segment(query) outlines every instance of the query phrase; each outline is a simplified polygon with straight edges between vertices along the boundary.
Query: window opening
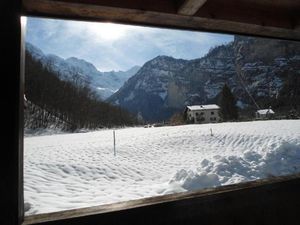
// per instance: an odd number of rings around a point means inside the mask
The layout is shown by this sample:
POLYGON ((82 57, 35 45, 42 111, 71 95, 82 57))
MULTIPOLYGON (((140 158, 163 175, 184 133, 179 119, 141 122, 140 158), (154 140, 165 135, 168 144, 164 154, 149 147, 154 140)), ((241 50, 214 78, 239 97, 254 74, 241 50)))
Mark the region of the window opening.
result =
POLYGON ((33 18, 28 18, 26 44, 24 114, 25 118, 24 157, 24 180, 25 214, 29 215, 104 204, 186 191, 191 191, 263 178, 300 172, 299 97, 300 43, 234 35, 226 35, 152 28, 105 23, 93 23, 33 18))

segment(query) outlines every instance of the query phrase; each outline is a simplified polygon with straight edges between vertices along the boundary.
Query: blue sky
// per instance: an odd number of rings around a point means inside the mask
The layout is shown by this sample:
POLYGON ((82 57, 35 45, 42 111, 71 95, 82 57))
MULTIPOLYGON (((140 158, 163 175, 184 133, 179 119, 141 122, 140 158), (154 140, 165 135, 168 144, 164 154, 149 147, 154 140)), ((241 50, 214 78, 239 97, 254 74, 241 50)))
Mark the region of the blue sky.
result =
POLYGON ((205 55, 211 47, 227 43, 233 40, 233 35, 228 35, 167 29, 124 25, 108 23, 98 23, 35 18, 28 18, 27 23, 26 40, 39 48, 46 54, 55 54, 63 58, 74 57, 83 59, 92 63, 101 71, 122 70, 126 70, 136 65, 142 66, 147 61, 159 55, 164 55, 171 56, 175 58, 190 59, 199 58, 205 55))

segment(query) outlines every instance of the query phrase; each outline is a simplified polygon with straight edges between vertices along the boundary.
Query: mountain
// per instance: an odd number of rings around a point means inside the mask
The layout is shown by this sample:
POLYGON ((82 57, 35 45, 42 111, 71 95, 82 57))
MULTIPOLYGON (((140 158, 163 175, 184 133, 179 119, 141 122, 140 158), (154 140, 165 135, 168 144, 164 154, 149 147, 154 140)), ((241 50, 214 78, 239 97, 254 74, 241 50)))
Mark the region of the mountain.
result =
MULTIPOLYGON (((25 69, 24 112, 24 123, 25 131, 35 133, 47 129, 60 131, 65 130, 70 131, 74 131, 78 129, 94 129, 106 127, 125 126, 136 124, 136 119, 127 111, 103 101, 97 97, 94 93, 86 84, 78 83, 74 84, 74 80, 64 80, 57 76, 57 73, 47 67, 35 59, 27 51, 25 55, 26 64, 25 69)), ((87 69, 92 69, 92 66, 86 64, 87 69)), ((50 58, 57 62, 57 57, 50 58)))
POLYGON ((58 75, 61 80, 67 80, 75 82, 79 82, 88 83, 92 90, 96 92, 102 99, 106 99, 120 88, 128 78, 132 76, 139 70, 140 66, 135 66, 127 71, 118 71, 102 72, 98 71, 94 65, 82 59, 79 59, 75 57, 64 59, 58 56, 51 54, 44 54, 41 50, 30 43, 26 42, 26 51, 36 60, 41 62, 44 66, 48 67, 58 75))
POLYGON ((147 120, 154 119, 152 120, 157 120, 162 117, 167 117, 171 115, 173 111, 172 107, 175 106, 175 99, 170 99, 173 95, 168 93, 173 91, 176 92, 176 83, 173 83, 178 79, 174 78, 178 71, 182 70, 188 61, 165 56, 158 56, 152 60, 144 64, 144 65, 137 73, 137 74, 130 78, 119 91, 107 100, 136 113, 140 112, 143 118, 147 120))
POLYGON ((256 38, 237 36, 236 35, 234 43, 234 50, 237 80, 240 85, 235 94, 249 104, 253 105, 253 101, 249 97, 248 91, 250 93, 260 107, 267 107, 268 104, 276 107, 280 110, 284 107, 292 109, 292 108, 300 110, 300 87, 300 46, 299 42, 260 38, 256 38))
MULTIPOLYGON (((299 82, 300 64, 300 44, 296 42, 292 42, 277 40, 239 36, 235 36, 234 41, 225 45, 218 46, 212 49, 202 58, 191 60, 176 59, 168 56, 159 56, 145 63, 139 71, 132 77, 114 94, 107 100, 132 112, 137 114, 147 121, 160 121, 168 119, 174 112, 182 110, 186 105, 193 104, 198 104, 217 103, 218 95, 225 83, 229 86, 237 99, 237 104, 241 109, 249 107, 255 108, 255 104, 260 104, 259 107, 264 107, 282 95, 287 83, 292 84, 295 79, 299 82)), ((294 89, 293 96, 298 95, 297 100, 300 95, 296 85, 294 83, 294 89)))

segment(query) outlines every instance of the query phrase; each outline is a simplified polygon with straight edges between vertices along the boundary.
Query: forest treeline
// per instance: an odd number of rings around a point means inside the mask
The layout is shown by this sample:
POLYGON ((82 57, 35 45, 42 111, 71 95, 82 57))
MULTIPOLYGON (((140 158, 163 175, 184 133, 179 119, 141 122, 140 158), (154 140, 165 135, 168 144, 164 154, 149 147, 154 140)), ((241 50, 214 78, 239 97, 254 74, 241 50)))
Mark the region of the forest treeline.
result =
MULTIPOLYGON (((72 82, 60 79, 56 73, 50 69, 50 67, 44 65, 40 62, 33 59, 31 55, 26 52, 25 81, 25 95, 28 101, 38 106, 39 111, 42 109, 61 120, 67 125, 64 129, 73 130, 84 128, 93 129, 106 127, 129 126, 137 123, 137 121, 133 115, 121 108, 102 101, 89 87, 87 83, 81 80, 79 75, 74 74, 72 82)), ((45 121, 35 121, 35 124, 40 124, 41 128, 45 125, 45 121)), ((37 120, 45 117, 36 117, 37 120)))

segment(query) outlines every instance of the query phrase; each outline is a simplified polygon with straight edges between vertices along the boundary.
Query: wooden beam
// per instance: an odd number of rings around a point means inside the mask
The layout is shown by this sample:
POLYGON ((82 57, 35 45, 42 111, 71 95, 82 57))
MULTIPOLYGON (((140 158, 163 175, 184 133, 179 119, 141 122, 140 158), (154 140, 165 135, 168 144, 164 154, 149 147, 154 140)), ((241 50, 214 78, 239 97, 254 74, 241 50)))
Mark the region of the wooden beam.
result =
POLYGON ((121 8, 87 4, 73 3, 55 0, 23 0, 23 10, 25 14, 30 15, 61 18, 65 18, 79 20, 106 21, 127 24, 172 28, 212 32, 258 36, 278 38, 290 40, 296 40, 300 41, 300 28, 289 29, 251 24, 244 23, 225 20, 221 20, 210 18, 206 18, 186 16, 175 14, 156 12, 141 10, 121 8))
MULTIPOLYGON (((140 9, 159 12, 170 13, 176 14, 177 12, 178 5, 176 1, 174 0, 61 0, 59 1, 63 1, 71 3, 79 3, 93 5, 98 5, 110 7, 115 7, 131 9, 140 9)), ((182 1, 184 0, 179 0, 182 1)))
POLYGON ((296 1, 293 3, 293 7, 284 4, 286 1, 280 1, 281 6, 272 6, 276 1, 270 2, 263 5, 263 1, 251 0, 253 1, 238 0, 232 1, 214 0, 210 0, 202 7, 198 11, 194 16, 197 17, 201 17, 212 18, 222 20, 226 20, 244 23, 261 25, 265 26, 286 28, 287 29, 293 29, 299 25, 300 25, 300 1, 296 1))
POLYGON ((181 5, 178 10, 178 14, 190 16, 194 15, 206 2, 208 0, 185 0, 181 5))

